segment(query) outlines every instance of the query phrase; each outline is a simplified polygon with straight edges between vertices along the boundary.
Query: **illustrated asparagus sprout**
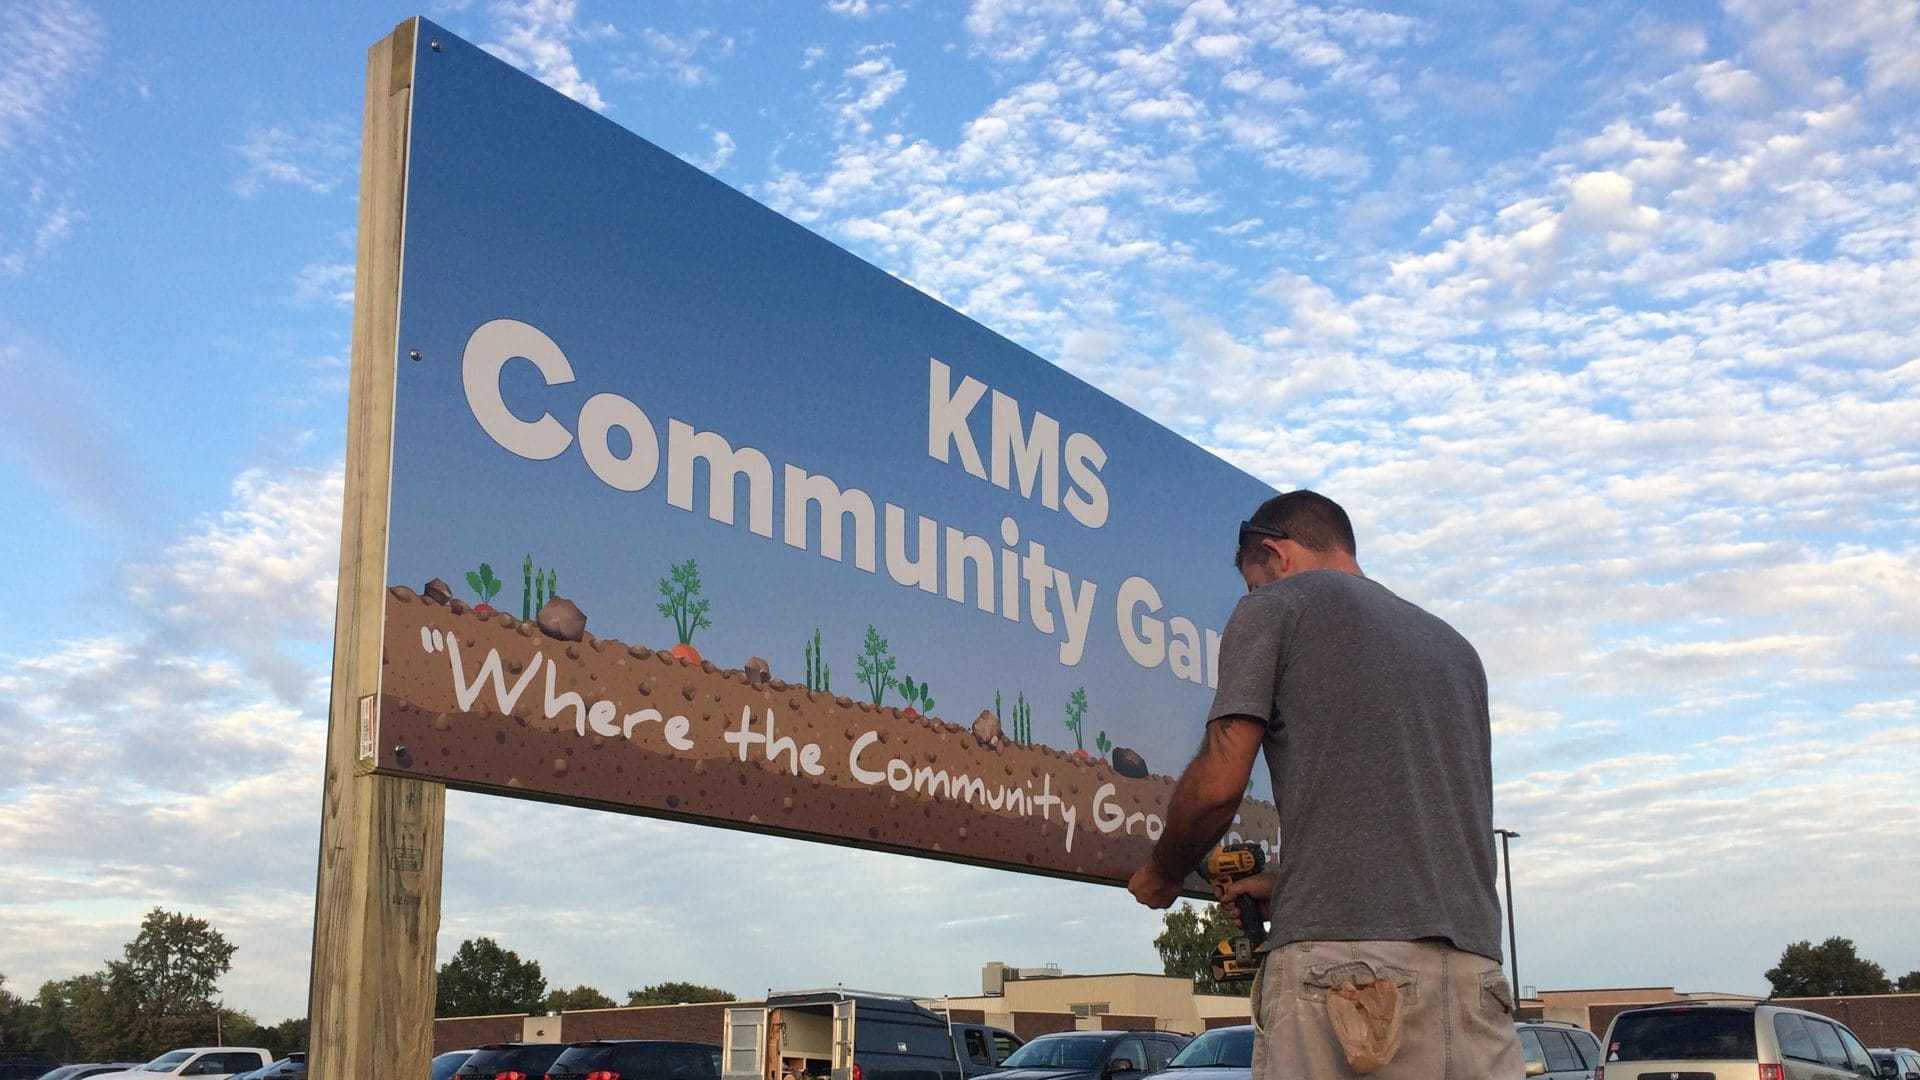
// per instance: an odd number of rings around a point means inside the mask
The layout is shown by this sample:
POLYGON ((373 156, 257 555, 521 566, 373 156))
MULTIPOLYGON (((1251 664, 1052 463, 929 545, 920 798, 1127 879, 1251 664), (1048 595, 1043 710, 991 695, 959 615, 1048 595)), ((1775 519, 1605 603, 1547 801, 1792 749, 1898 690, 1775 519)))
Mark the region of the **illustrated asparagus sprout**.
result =
POLYGON ((830 691, 830 667, 824 663, 822 656, 821 633, 817 628, 811 641, 805 645, 806 676, 805 684, 809 690, 822 691, 830 691))
POLYGON ((557 572, 549 569, 535 567, 530 553, 523 562, 523 619, 532 619, 551 597, 557 594, 557 572))

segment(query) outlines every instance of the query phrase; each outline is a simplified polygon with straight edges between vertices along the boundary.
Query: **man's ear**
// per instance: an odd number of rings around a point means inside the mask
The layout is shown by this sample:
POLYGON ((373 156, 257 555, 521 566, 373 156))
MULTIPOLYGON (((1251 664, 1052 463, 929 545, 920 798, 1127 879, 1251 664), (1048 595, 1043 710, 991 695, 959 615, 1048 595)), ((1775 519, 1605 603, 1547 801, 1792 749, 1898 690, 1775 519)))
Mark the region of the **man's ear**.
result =
POLYGON ((1280 540, 1272 538, 1262 538, 1261 542, 1263 546, 1277 563, 1277 570, 1283 575, 1287 573, 1290 568, 1290 559, 1288 553, 1280 540))

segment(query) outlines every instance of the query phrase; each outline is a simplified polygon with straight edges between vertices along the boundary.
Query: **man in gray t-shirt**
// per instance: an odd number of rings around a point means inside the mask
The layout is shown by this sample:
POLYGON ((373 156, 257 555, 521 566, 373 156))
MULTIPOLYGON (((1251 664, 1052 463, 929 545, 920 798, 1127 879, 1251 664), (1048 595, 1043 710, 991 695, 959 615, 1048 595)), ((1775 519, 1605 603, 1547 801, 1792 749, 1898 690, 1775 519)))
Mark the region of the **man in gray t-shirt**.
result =
POLYGON ((1362 575, 1349 519, 1336 503, 1308 490, 1271 498, 1242 527, 1235 562, 1249 590, 1231 616, 1221 641, 1218 686, 1201 750, 1180 777, 1167 807, 1164 833, 1129 888, 1147 906, 1164 909, 1231 822, 1257 757, 1264 751, 1278 810, 1281 842, 1267 875, 1222 890, 1223 901, 1244 894, 1264 903, 1272 923, 1254 996, 1254 1020, 1261 1031, 1253 1080, 1352 1075, 1356 1069, 1381 1077, 1516 1077, 1524 1070, 1511 1018, 1512 996, 1500 967, 1500 915, 1494 884, 1489 712, 1485 672, 1473 647, 1448 624, 1362 575))

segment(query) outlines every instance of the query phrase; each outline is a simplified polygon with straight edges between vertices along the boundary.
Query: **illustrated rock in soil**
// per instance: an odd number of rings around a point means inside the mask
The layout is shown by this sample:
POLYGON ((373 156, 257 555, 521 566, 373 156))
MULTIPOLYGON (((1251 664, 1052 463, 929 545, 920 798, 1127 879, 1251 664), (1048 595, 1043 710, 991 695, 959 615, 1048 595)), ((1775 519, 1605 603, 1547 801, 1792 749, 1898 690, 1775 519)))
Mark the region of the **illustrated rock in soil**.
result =
POLYGON ((547 601, 538 612, 536 621, 541 631, 551 637, 561 640, 578 642, 583 639, 587 618, 577 605, 571 600, 555 596, 547 601))
POLYGON ((975 738, 984 745, 997 748, 1000 744, 1002 735, 1000 719, 990 710, 983 709, 972 725, 971 730, 975 738))
POLYGON ((449 585, 442 579, 436 578, 426 583, 421 594, 430 600, 443 605, 447 603, 454 597, 449 585))
POLYGON ((1111 765, 1115 772, 1130 778, 1144 779, 1150 774, 1142 756, 1128 748, 1115 746, 1111 753, 1111 765))
POLYGON ((770 666, 766 660, 758 656, 747 658, 743 670, 748 685, 757 687, 764 686, 770 681, 770 666))

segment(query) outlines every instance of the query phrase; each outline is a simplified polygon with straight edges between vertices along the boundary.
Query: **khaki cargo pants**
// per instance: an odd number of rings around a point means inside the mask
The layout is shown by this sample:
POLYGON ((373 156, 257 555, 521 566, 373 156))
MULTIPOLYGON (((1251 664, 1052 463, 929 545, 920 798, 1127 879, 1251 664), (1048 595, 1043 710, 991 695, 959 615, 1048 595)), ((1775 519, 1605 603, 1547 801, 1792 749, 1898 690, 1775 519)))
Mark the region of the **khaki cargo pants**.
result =
POLYGON ((1402 1045, 1391 1061, 1368 1075, 1376 1080, 1520 1080, 1525 1070, 1514 1023, 1512 994, 1499 962, 1431 941, 1292 942, 1266 954, 1252 992, 1251 1011, 1257 1033, 1252 1080, 1331 1080, 1355 1076, 1335 1034, 1328 1012, 1328 994, 1345 983, 1362 987, 1378 978, 1391 980, 1399 989, 1404 1017, 1402 1045))

